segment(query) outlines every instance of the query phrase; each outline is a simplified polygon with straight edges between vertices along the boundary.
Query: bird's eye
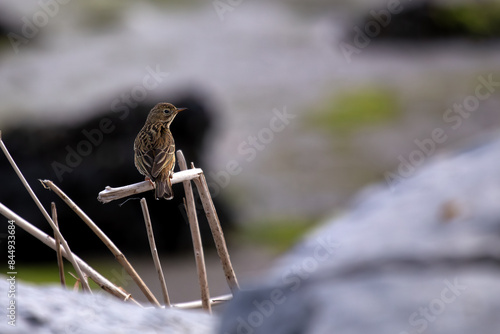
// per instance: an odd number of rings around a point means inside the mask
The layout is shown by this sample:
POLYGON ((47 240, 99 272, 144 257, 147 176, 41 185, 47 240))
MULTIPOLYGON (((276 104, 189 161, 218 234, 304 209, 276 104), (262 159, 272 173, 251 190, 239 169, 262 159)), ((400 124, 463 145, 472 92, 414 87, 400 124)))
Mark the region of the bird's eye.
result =
POLYGON ((168 113, 171 111, 169 109, 165 109, 164 112, 164 113, 168 113))

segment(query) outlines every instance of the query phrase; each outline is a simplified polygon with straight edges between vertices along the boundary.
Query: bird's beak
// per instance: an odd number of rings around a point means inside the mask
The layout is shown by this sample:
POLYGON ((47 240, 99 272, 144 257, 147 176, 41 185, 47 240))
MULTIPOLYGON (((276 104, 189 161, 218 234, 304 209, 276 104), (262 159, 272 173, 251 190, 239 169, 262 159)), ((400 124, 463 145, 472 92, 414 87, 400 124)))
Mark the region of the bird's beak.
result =
POLYGON ((177 108, 176 111, 177 113, 181 111, 188 109, 186 108, 177 108))

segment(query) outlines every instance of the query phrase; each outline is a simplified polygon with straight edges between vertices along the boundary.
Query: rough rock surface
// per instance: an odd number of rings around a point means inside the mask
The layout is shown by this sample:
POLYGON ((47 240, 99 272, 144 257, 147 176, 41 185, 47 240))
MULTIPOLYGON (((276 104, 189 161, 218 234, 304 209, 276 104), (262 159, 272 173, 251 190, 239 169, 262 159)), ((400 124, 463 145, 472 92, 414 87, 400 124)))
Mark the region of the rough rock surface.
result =
POLYGON ((131 304, 125 303, 104 293, 90 295, 64 290, 57 286, 45 287, 36 287, 19 282, 15 284, 16 295, 15 326, 8 325, 8 316, 10 312, 7 308, 11 299, 7 297, 10 285, 4 276, 0 279, 0 296, 1 308, 0 333, 35 333, 39 334, 58 333, 70 334, 77 333, 206 333, 212 333, 217 319, 201 311, 170 309, 142 308, 131 304))
POLYGON ((386 333, 404 334, 423 333, 468 333, 497 334, 500 326, 500 139, 486 144, 477 145, 452 157, 438 158, 393 188, 383 185, 373 187, 361 194, 346 215, 332 220, 307 237, 276 265, 271 275, 250 291, 240 293, 226 309, 220 329, 221 333, 386 333))

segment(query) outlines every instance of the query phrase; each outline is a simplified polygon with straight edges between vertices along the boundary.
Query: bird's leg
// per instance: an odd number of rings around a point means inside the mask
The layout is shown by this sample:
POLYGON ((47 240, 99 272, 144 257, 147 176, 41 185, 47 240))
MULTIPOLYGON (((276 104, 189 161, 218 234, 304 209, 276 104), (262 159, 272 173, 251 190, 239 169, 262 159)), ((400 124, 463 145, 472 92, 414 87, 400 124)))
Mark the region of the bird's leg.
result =
POLYGON ((155 183, 151 180, 152 179, 146 176, 145 179, 145 181, 149 181, 151 185, 155 188, 155 183))

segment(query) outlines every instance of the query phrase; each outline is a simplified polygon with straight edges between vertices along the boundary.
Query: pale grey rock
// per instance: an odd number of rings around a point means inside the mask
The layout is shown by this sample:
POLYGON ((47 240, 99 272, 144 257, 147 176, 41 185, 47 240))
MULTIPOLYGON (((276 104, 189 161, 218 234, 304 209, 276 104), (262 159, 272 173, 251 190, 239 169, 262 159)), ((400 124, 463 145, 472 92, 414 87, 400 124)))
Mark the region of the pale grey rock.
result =
POLYGON ((270 275, 257 283, 254 289, 239 294, 227 308, 220 329, 221 333, 384 333, 407 334, 419 333, 448 334, 467 333, 498 334, 500 327, 500 208, 500 139, 487 144, 477 145, 452 157, 438 158, 392 189, 386 185, 375 186, 361 194, 346 214, 333 219, 307 237, 277 263, 270 275))
POLYGON ((32 286, 18 281, 15 286, 16 294, 15 326, 10 325, 8 305, 13 298, 8 297, 9 284, 6 276, 0 276, 0 333, 34 333, 41 334, 58 333, 65 334, 88 333, 152 333, 156 334, 163 333, 181 334, 194 333, 213 333, 216 324, 217 318, 200 311, 172 309, 142 308, 135 305, 123 302, 103 292, 91 295, 64 290, 58 286, 32 286))

